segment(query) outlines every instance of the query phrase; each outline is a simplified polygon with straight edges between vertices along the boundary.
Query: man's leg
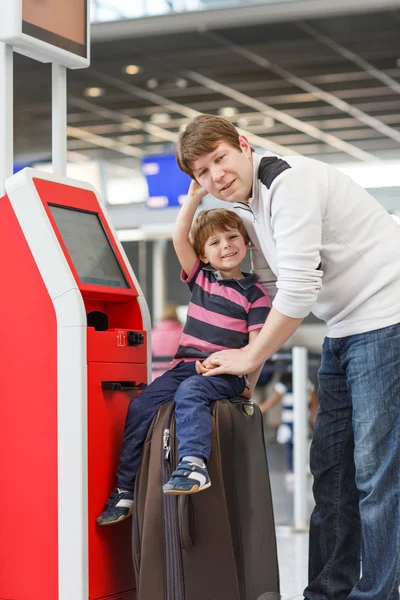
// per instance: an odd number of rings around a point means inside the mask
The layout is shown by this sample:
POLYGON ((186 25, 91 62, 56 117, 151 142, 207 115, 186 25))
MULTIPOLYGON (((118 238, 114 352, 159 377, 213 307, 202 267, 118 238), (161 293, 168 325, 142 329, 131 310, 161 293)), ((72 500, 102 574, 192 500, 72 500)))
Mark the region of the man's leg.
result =
POLYGON ((359 491, 362 538, 362 577, 349 595, 348 600, 399 600, 400 570, 400 364, 400 324, 382 329, 348 337, 343 352, 343 361, 346 369, 348 386, 352 399, 355 448, 356 482, 359 491))
POLYGON ((313 493, 316 505, 312 514, 310 524, 309 567, 309 584, 304 593, 306 600, 345 600, 359 578, 360 572, 360 530, 358 510, 358 494, 354 480, 355 474, 353 454, 354 448, 352 425, 352 410, 350 397, 348 393, 345 374, 340 358, 341 340, 326 338, 324 343, 321 367, 319 373, 319 407, 312 441, 310 466, 314 479, 313 493))

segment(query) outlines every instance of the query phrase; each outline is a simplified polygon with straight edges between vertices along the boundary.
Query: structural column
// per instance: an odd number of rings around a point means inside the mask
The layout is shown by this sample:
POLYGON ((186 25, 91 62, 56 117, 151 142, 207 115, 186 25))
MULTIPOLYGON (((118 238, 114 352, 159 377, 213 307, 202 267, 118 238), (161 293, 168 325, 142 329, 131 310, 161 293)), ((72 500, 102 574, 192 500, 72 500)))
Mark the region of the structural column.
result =
POLYGON ((167 286, 166 275, 166 256, 168 239, 154 239, 153 258, 153 326, 159 322, 161 318, 162 312, 166 303, 167 286))
POLYGON ((5 180, 13 174, 13 78, 13 50, 11 46, 0 42, 0 197, 5 194, 5 180))

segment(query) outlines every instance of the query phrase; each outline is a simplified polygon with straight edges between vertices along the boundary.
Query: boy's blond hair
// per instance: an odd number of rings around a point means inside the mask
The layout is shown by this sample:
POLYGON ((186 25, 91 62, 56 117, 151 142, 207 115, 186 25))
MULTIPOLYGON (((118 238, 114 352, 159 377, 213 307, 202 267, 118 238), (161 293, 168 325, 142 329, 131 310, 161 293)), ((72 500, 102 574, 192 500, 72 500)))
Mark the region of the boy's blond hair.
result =
POLYGON ((202 256, 204 252, 205 243, 210 236, 218 232, 228 231, 230 229, 237 229, 244 239, 245 243, 249 243, 249 238, 242 219, 232 210, 217 208, 203 211, 199 213, 192 226, 190 235, 192 244, 197 256, 202 256))
POLYGON ((239 140, 239 134, 236 128, 227 120, 221 117, 214 115, 200 115, 191 121, 180 135, 176 151, 178 165, 181 170, 194 178, 190 164, 202 155, 214 151, 218 144, 222 142, 226 142, 238 150, 242 152, 239 140))

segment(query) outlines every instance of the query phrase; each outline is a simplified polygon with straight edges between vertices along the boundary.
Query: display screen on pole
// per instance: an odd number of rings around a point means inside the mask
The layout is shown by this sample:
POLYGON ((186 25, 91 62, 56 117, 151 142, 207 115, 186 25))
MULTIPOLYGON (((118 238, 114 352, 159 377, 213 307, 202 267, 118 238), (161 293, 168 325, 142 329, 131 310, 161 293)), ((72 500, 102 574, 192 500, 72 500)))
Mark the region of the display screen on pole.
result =
POLYGON ((90 212, 53 205, 48 205, 54 218, 60 234, 65 244, 73 264, 82 283, 93 285, 105 286, 119 288, 129 288, 128 284, 110 243, 106 233, 97 214, 90 212))
POLYGON ((82 57, 87 57, 87 0, 22 0, 22 33, 82 57))

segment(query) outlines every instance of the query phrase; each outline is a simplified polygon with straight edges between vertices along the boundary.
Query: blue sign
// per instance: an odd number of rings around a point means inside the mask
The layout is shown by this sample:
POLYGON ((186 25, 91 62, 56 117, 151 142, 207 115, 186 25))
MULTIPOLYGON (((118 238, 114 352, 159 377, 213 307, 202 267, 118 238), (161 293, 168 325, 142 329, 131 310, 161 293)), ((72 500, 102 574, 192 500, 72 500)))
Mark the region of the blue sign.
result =
POLYGON ((142 158, 142 171, 146 178, 148 186, 148 192, 147 207, 154 209, 158 209, 182 205, 186 197, 191 182, 191 178, 180 170, 177 164, 175 156, 171 155, 155 155, 142 158))

